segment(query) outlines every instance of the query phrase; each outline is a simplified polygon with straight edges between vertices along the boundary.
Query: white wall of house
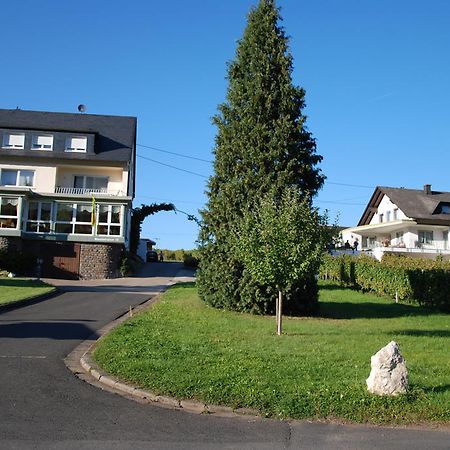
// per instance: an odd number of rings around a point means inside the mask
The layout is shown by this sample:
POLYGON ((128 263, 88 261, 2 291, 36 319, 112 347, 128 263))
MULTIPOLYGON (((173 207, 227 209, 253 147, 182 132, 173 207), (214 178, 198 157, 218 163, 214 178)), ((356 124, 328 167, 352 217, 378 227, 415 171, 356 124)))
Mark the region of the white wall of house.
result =
POLYGON ((353 246, 356 239, 357 239, 359 244, 358 249, 361 249, 361 245, 362 239, 361 235, 355 233, 350 231, 347 229, 343 230, 342 229, 341 235, 342 245, 343 243, 344 245, 347 240, 349 242, 350 246, 353 246))
POLYGON ((377 213, 371 218, 370 224, 376 224, 394 221, 399 220, 408 219, 408 217, 391 201, 387 195, 384 195, 377 209, 377 213))
POLYGON ((29 187, 34 191, 44 193, 53 193, 54 191, 56 172, 56 168, 50 166, 34 164, 32 165, 26 165, 22 163, 17 163, 3 164, 0 165, 0 169, 13 170, 27 170, 34 171, 34 181, 33 186, 29 187))
POLYGON ((57 167, 56 186, 69 188, 74 187, 74 176, 83 176, 108 177, 108 193, 115 194, 126 195, 128 182, 127 177, 128 173, 121 168, 111 167, 113 168, 77 166, 78 167, 69 166, 71 167, 57 167), (125 171, 127 175, 123 175, 125 171))

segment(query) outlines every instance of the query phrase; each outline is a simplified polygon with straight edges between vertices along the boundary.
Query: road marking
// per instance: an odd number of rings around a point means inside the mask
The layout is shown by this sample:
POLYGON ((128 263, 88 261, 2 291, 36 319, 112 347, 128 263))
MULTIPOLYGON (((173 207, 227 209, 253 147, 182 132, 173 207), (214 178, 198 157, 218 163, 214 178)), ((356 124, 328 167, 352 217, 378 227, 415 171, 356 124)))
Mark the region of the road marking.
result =
POLYGON ((39 356, 21 355, 0 355, 0 358, 7 358, 26 359, 45 359, 48 357, 44 356, 39 356))

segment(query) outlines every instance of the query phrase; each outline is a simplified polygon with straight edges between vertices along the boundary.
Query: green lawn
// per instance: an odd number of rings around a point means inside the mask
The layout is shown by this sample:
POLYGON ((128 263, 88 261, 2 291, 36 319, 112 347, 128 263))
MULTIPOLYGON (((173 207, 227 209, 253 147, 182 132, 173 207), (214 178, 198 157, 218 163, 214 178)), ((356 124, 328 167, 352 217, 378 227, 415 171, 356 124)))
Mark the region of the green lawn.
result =
POLYGON ((213 309, 200 302, 194 286, 187 284, 176 286, 169 290, 153 308, 125 323, 99 342, 94 358, 106 371, 157 393, 183 398, 195 398, 208 403, 259 409, 266 416, 288 418, 336 418, 357 422, 404 424, 429 422, 449 424, 450 418, 450 316, 412 306, 395 304, 388 300, 323 283, 320 288, 321 316, 316 318, 284 318, 284 336, 275 336, 275 318, 234 313, 213 309), (370 371, 370 356, 392 340, 397 341, 406 360, 410 376, 410 390, 408 394, 389 398, 367 394, 365 381, 370 371))
POLYGON ((35 280, 19 278, 0 278, 0 306, 27 300, 41 295, 49 293, 56 289, 52 286, 48 285, 39 280, 35 280))

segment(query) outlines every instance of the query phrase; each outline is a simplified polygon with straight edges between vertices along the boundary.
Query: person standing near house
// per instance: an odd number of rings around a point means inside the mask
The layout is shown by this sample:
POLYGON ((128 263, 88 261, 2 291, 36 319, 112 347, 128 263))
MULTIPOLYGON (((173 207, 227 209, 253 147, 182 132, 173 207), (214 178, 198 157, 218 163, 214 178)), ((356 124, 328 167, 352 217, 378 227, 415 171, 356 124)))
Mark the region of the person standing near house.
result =
POLYGON ((164 256, 162 251, 160 251, 159 254, 159 261, 162 262, 164 261, 164 256))
POLYGON ((358 239, 355 239, 354 243, 353 244, 353 253, 357 252, 358 247, 359 243, 358 239))

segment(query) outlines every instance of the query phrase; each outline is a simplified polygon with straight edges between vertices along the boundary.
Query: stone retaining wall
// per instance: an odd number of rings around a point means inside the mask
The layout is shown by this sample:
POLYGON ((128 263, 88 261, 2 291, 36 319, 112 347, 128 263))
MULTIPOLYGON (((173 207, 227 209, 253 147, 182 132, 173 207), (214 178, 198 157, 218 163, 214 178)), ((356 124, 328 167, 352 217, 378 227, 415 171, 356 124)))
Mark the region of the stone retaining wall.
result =
POLYGON ((122 246, 115 244, 93 244, 83 243, 81 246, 80 262, 79 275, 80 279, 98 279, 115 278, 119 276, 119 268, 122 251, 122 246))

